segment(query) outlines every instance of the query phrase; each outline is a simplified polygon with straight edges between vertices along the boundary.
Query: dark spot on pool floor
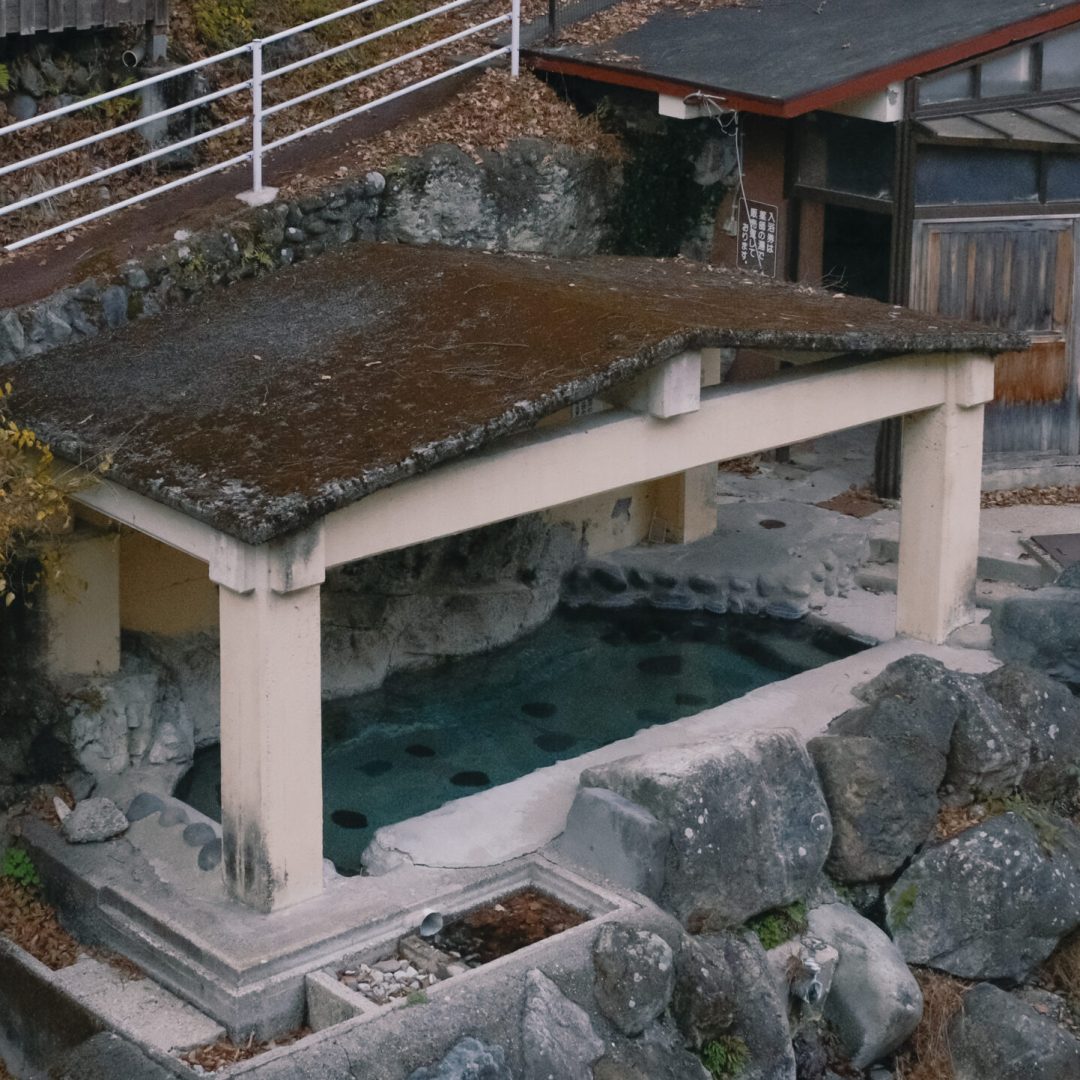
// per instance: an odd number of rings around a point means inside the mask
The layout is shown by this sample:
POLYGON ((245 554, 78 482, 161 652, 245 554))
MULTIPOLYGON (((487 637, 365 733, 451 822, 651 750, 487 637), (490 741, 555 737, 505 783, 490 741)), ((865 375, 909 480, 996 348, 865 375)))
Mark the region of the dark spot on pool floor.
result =
POLYGON ((653 626, 631 624, 626 629, 626 639, 633 644, 643 645, 654 644, 662 640, 663 634, 653 626))
POLYGON ((436 756, 436 751, 431 747, 424 744, 410 744, 405 748, 405 752, 413 757, 422 758, 431 758, 436 756))
POLYGON ((787 525, 784 521, 777 519, 764 519, 759 522, 759 524, 762 528, 769 529, 776 529, 785 527, 787 525))
POLYGON ((639 669, 643 674, 673 676, 681 673, 683 668, 683 661, 681 656, 674 654, 667 654, 643 658, 638 664, 639 669))
POLYGON ((363 763, 362 765, 358 766, 359 771, 370 777, 376 777, 384 774, 393 768, 392 762, 380 759, 363 763))
POLYGON ((487 773, 481 771, 468 770, 455 773, 451 778, 451 783, 456 786, 465 787, 481 787, 489 785, 491 782, 487 773))
POLYGON ((368 819, 366 815, 359 811, 344 809, 339 809, 332 812, 331 819, 334 824, 342 828, 349 829, 359 829, 367 827, 368 823, 368 819))
POLYGON ((635 711, 635 717, 638 722, 649 726, 666 723, 670 718, 667 713, 658 710, 646 708, 642 708, 635 711))
POLYGON ((680 706, 705 706, 708 700, 703 696, 690 693, 677 693, 675 696, 675 703, 680 706))
POLYGON ((527 702, 521 706, 521 711, 530 717, 543 719, 553 717, 557 711, 557 706, 552 703, 540 701, 542 702, 527 702))
POLYGON ((560 752, 570 748, 578 741, 576 737, 560 732, 544 732, 534 737, 534 744, 540 749, 547 752, 560 752))

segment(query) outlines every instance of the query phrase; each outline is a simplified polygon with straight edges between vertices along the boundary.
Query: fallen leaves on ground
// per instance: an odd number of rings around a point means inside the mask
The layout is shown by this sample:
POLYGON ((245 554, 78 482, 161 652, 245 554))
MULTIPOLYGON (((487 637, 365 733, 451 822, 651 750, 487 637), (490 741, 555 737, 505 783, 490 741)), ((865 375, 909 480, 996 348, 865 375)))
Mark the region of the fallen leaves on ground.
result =
POLYGON ((193 1066, 198 1066, 206 1072, 214 1072, 231 1065, 251 1058, 275 1048, 291 1045, 311 1033, 311 1028, 302 1027, 275 1039, 267 1041, 256 1041, 253 1037, 247 1041, 238 1044, 226 1039, 194 1049, 180 1056, 181 1060, 193 1066))
POLYGON ((598 152, 610 158, 618 158, 622 146, 615 137, 604 133, 595 119, 581 116, 547 85, 527 75, 515 79, 505 70, 490 69, 484 72, 478 79, 445 105, 357 144, 357 161, 361 168, 385 168, 399 158, 418 154, 426 147, 440 143, 455 145, 475 158, 480 150, 503 150, 516 138, 547 138, 581 152, 598 152))
MULTIPOLYGON (((581 119, 572 107, 525 72, 516 82, 516 92, 505 91, 509 76, 504 69, 501 82, 479 80, 494 96, 477 95, 476 90, 454 99, 435 114, 421 115, 422 127, 405 136, 398 127, 383 144, 373 139, 363 161, 385 166, 393 157, 438 142, 455 142, 467 151, 501 145, 518 135, 570 139, 576 147, 594 149, 605 141, 597 126, 581 119)), ((510 11, 510 0, 477 0, 460 8, 415 24, 267 82, 263 101, 267 108, 362 70, 371 69, 510 11)), ((329 93, 309 99, 265 119, 264 143, 373 101, 505 44, 510 23, 504 22, 329 93)), ((191 163, 164 159, 110 176, 0 219, 0 244, 153 188, 192 170, 191 163)), ((147 151, 137 132, 128 132, 0 179, 0 205, 96 172, 147 151)), ((295 38, 295 50, 268 56, 268 70, 436 7, 434 0, 387 0, 387 4, 325 25, 295 38)), ((138 101, 124 97, 107 112, 97 107, 19 132, 16 143, 0 149, 0 164, 13 157, 22 159, 133 119, 138 101)), ((203 58, 217 51, 197 35, 190 2, 173 4, 171 46, 180 58, 203 58)), ((223 162, 248 151, 252 139, 249 124, 197 145, 197 167, 223 162)), ((196 124, 201 131, 247 117, 250 95, 240 91, 202 108, 196 124)), ((248 79, 249 62, 243 57, 203 68, 207 91, 248 79)), ((258 12, 257 29, 263 36, 297 23, 298 13, 291 5, 279 4, 258 12)), ((522 19, 546 17, 546 0, 524 0, 522 19)))
POLYGON ((815 504, 818 507, 856 518, 862 518, 870 516, 884 508, 886 504, 881 499, 874 495, 870 487, 859 487, 852 485, 849 489, 829 499, 815 504))
POLYGON ((759 463, 760 455, 750 455, 727 460, 718 463, 718 472, 731 473, 747 477, 755 476, 760 472, 759 463))
POLYGON ((971 804, 966 806, 956 807, 943 807, 940 811, 935 826, 933 838, 935 842, 943 842, 959 834, 968 828, 981 822, 987 817, 988 813, 986 806, 982 804, 971 804))
POLYGON ((46 904, 32 891, 9 879, 0 878, 0 933, 54 971, 74 964, 81 951, 79 944, 60 924, 53 909, 46 904))
POLYGON ((1080 504, 1080 485, 1059 485, 1055 486, 1033 486, 1009 490, 983 492, 981 505, 983 509, 1021 505, 1063 505, 1080 504))

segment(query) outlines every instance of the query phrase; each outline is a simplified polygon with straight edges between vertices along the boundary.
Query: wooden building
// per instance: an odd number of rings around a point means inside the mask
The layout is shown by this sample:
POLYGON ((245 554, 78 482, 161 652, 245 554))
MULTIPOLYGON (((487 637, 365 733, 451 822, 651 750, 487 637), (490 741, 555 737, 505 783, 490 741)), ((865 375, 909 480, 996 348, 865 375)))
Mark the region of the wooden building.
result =
POLYGON ((56 33, 71 30, 109 29, 124 26, 150 25, 155 34, 163 35, 167 32, 168 18, 168 0, 0 0, 0 39, 9 35, 31 35, 42 31, 56 33))
POLYGON ((762 0, 758 4, 656 14, 636 29, 591 47, 552 44, 531 54, 536 68, 657 94, 661 113, 688 119, 715 116, 731 131, 736 113, 743 186, 720 211, 713 260, 911 306, 930 313, 963 317, 1034 335, 1032 349, 997 358, 995 403, 987 409, 985 449, 1080 454, 1080 3, 1037 0, 903 0, 762 0))

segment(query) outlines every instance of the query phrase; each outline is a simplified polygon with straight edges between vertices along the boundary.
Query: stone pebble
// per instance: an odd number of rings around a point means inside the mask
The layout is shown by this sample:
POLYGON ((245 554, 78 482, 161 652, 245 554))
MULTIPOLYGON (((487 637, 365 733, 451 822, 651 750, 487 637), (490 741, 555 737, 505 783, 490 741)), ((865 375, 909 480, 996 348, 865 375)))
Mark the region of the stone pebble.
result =
POLYGON ((342 984, 376 1004, 381 1005, 423 990, 439 981, 435 974, 419 971, 405 960, 389 959, 369 964, 360 964, 338 972, 338 979, 342 984))

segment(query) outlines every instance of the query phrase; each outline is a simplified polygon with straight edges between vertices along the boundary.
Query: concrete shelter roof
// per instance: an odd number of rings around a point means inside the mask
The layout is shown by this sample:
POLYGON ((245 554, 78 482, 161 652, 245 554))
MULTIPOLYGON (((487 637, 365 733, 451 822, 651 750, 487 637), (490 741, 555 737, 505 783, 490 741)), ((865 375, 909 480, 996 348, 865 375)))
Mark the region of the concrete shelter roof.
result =
POLYGON ((533 425, 541 418, 691 348, 733 346, 864 354, 868 358, 907 352, 1000 351, 1022 346, 1024 338, 872 302, 686 262, 606 257, 568 260, 374 244, 357 246, 217 291, 205 300, 0 369, 16 388, 11 408, 65 459, 85 463, 112 454, 111 480, 255 545, 294 531, 379 489, 533 425))
POLYGON ((780 116, 795 116, 886 87, 889 83, 934 70, 1080 20, 1080 4, 1070 0, 818 0, 753 0, 700 10, 674 3, 633 30, 593 45, 553 45, 529 50, 537 67, 664 92, 703 90, 726 97, 729 107, 780 116))

